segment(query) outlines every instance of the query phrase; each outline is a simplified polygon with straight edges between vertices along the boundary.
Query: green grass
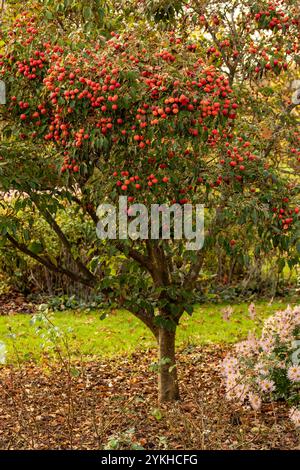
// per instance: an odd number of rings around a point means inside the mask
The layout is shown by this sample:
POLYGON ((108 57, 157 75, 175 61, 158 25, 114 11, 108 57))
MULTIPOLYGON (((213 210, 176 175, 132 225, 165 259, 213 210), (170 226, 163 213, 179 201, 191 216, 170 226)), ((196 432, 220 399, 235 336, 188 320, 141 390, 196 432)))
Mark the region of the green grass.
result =
MULTIPOLYGON (((73 356, 78 357, 79 353, 86 359, 91 358, 110 357, 126 353, 129 354, 139 348, 146 349, 155 346, 155 341, 141 322, 124 310, 120 310, 101 321, 99 312, 90 312, 68 311, 55 313, 51 317, 52 322, 60 331, 64 332, 73 356)), ((280 302, 275 302, 270 305, 266 302, 257 302, 256 307, 258 314, 255 323, 249 319, 248 304, 244 303, 232 305, 234 312, 229 322, 223 321, 221 310, 226 306, 225 304, 197 306, 192 317, 185 315, 182 319, 177 336, 177 345, 181 348, 190 344, 197 345, 212 343, 232 343, 246 337, 249 330, 260 330, 261 320, 274 312, 287 306, 288 301, 284 300, 280 302)), ((41 359, 43 350, 50 351, 53 344, 49 339, 49 332, 38 322, 33 325, 31 323, 31 316, 19 314, 12 316, 0 316, 0 340, 6 344, 8 362, 12 361, 33 359, 37 361, 41 359)))

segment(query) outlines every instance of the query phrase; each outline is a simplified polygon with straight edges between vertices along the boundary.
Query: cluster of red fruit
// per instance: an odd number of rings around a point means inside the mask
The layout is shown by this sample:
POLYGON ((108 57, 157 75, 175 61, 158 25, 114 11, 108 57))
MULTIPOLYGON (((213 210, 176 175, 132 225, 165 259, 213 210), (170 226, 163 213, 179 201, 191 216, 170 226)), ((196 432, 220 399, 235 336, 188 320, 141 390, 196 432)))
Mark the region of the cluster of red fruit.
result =
MULTIPOLYGON (((226 141, 225 145, 227 149, 226 159, 221 159, 220 163, 222 166, 222 174, 217 175, 215 179, 211 176, 195 176, 185 188, 178 188, 170 187, 169 196, 170 201, 184 204, 188 202, 188 198, 182 198, 182 194, 188 194, 195 191, 197 185, 202 184, 211 188, 217 188, 223 183, 229 184, 233 180, 241 182, 247 176, 250 182, 257 176, 257 163, 264 170, 264 164, 260 159, 249 150, 251 143, 239 137, 236 144, 228 142, 234 138, 234 134, 230 133, 224 129, 221 134, 218 129, 212 129, 210 137, 220 142, 226 141), (173 199, 174 190, 177 197, 173 199)), ((171 181, 173 179, 168 177, 164 171, 163 174, 146 176, 140 177, 136 189, 147 188, 151 188, 157 185, 171 181)), ((135 177, 128 178, 129 172, 124 170, 120 175, 126 178, 123 180, 118 179, 116 183, 117 187, 122 191, 126 191, 131 194, 134 189, 135 177)), ((156 158, 149 158, 147 162, 157 164, 160 170, 167 170, 173 172, 167 159, 165 159, 165 163, 158 163, 156 158)), ((183 162, 183 167, 185 164, 182 158, 187 158, 186 164, 190 163, 192 154, 191 149, 186 149, 180 157, 183 162)), ((168 155, 169 162, 176 156, 175 151, 169 150, 168 155)), ((143 141, 141 136, 135 136, 136 141, 143 141)), ((250 191, 255 193, 256 189, 250 186, 250 191)), ((114 172, 113 176, 117 177, 119 172, 114 172)))
POLYGON ((215 58, 217 58, 221 57, 221 52, 218 50, 217 50, 215 46, 210 46, 207 50, 207 54, 208 56, 213 55, 214 55, 215 58))
MULTIPOLYGON (((226 97, 233 92, 229 84, 229 80, 223 75, 220 75, 216 70, 214 66, 209 67, 205 67, 201 69, 200 77, 196 80, 192 80, 191 85, 197 88, 201 88, 206 93, 211 93, 213 96, 218 97, 226 98, 226 97)), ((199 65, 202 63, 200 61, 199 65)))
MULTIPOLYGON (((2 62, 2 73, 16 78, 15 83, 20 88, 24 79, 36 75, 39 69, 43 74, 42 86, 36 89, 34 83, 26 81, 26 89, 33 89, 28 102, 18 102, 16 97, 11 98, 13 109, 22 122, 20 126, 22 134, 37 135, 33 127, 39 126, 39 136, 57 145, 62 156, 62 172, 68 171, 78 173, 82 162, 88 164, 94 151, 98 156, 102 148, 96 148, 97 142, 105 142, 104 150, 112 150, 114 144, 121 143, 127 157, 120 157, 119 171, 114 173, 114 183, 122 194, 127 193, 133 201, 136 194, 147 188, 150 193, 157 188, 175 202, 186 203, 198 184, 213 188, 232 181, 244 181, 249 174, 254 174, 251 162, 257 162, 257 157, 249 150, 250 142, 239 139, 240 144, 226 143, 226 154, 219 161, 221 165, 212 165, 211 174, 207 169, 196 171, 195 165, 202 146, 222 147, 223 139, 233 141, 232 126, 238 106, 228 79, 212 65, 207 66, 202 59, 194 60, 195 55, 187 53, 186 48, 174 37, 174 47, 182 59, 174 64, 175 55, 163 49, 156 55, 136 44, 136 38, 122 38, 114 32, 110 40, 90 50, 74 51, 48 42, 44 44, 44 53, 36 44, 36 51, 32 52, 32 47, 20 48, 17 60, 8 55, 2 62), (190 170, 192 175, 188 182, 182 178, 190 170), (188 147, 183 156, 179 149, 184 145, 188 147), (140 172, 143 167, 143 175, 136 175, 140 172), (125 168, 132 168, 130 174, 125 168), (186 173, 186 165, 190 165, 186 173)), ((283 226, 290 225, 291 214, 285 214, 283 226)), ((223 40, 221 48, 230 47, 230 40, 223 40)), ((266 51, 261 52, 264 61, 270 60, 266 51)), ((25 35, 31 35, 32 22, 29 31, 25 30, 25 35)), ((21 44, 28 44, 20 37, 21 44)), ((218 51, 210 49, 212 55, 218 51)), ((196 49, 192 46, 188 51, 196 49)))
MULTIPOLYGON (((141 182, 137 182, 140 181, 140 177, 138 175, 132 176, 129 177, 129 172, 127 171, 122 171, 121 176, 126 178, 122 181, 117 179, 116 186, 121 188, 122 191, 127 191, 128 188, 129 190, 129 186, 133 187, 139 191, 142 187, 141 182)), ((146 179, 148 187, 152 187, 160 182, 167 183, 170 179, 166 176, 161 177, 157 177, 153 174, 150 174, 146 179)), ((114 172, 112 176, 116 177, 118 176, 118 172, 114 172)))
POLYGON ((80 170, 80 169, 75 159, 70 159, 69 154, 66 150, 64 153, 64 163, 62 167, 61 168, 61 172, 63 173, 67 171, 68 170, 74 173, 78 173, 80 170))
MULTIPOLYGON (((299 5, 295 2, 280 1, 260 2, 253 2, 247 15, 247 21, 245 24, 245 29, 249 34, 249 43, 254 36, 256 45, 250 46, 249 51, 253 55, 256 62, 258 54, 262 57, 258 64, 254 62, 253 58, 250 60, 247 69, 256 71, 256 77, 261 77, 265 72, 272 71, 277 75, 283 70, 287 70, 290 56, 299 52, 299 30, 300 22, 299 5), (289 35, 288 47, 286 51, 281 50, 283 41, 278 40, 278 31, 282 31, 282 34, 289 35), (257 30, 261 30, 262 34, 257 35, 257 30), (267 35, 264 38, 263 31, 267 31, 267 35), (273 32, 272 36, 268 35, 270 30, 273 32), (260 50, 261 46, 265 49, 260 50)), ((224 40, 219 39, 216 44, 209 46, 207 53, 214 62, 224 58, 226 54, 226 61, 231 62, 240 55, 240 49, 236 48, 230 37, 224 40)), ((219 17, 215 15, 206 18, 204 15, 199 16, 199 24, 211 33, 211 26, 213 29, 213 35, 217 37, 218 28, 221 24, 220 33, 224 33, 221 29, 226 21, 226 14, 221 13, 219 17)), ((246 65, 247 59, 243 56, 244 66, 246 65)))
MULTIPOLYGON (((129 176, 129 171, 123 171, 119 172, 115 171, 113 174, 114 177, 119 178, 119 174, 123 179, 117 179, 116 184, 117 188, 119 188, 121 194, 129 194, 128 199, 129 202, 134 202, 138 193, 143 189, 155 189, 155 187, 163 186, 163 190, 165 193, 167 183, 171 182, 171 178, 167 176, 150 174, 149 176, 141 177, 137 175, 129 176)), ((188 198, 182 196, 186 194, 193 189, 193 185, 188 185, 187 189, 177 189, 177 198, 172 197, 173 192, 170 190, 170 202, 173 203, 185 204, 189 202, 188 198)))
POLYGON ((297 17, 293 16, 289 13, 285 12, 281 6, 281 2, 268 2, 268 9, 264 11, 260 10, 253 15, 258 24, 259 28, 266 29, 285 30, 289 29, 291 25, 299 25, 299 13, 297 17))
POLYGON ((32 80, 36 79, 40 73, 41 69, 43 69, 47 64, 47 60, 44 52, 36 51, 34 52, 35 58, 31 57, 30 56, 29 60, 25 59, 22 61, 17 61, 16 64, 18 68, 19 73, 23 75, 29 79, 32 80))
MULTIPOLYGON (((167 65, 157 66, 157 59, 151 64, 151 54, 142 60, 147 51, 136 47, 127 39, 123 42, 119 36, 115 34, 103 48, 95 47, 93 51, 87 50, 82 53, 70 52, 57 45, 44 41, 44 53, 37 48, 33 53, 33 58, 12 61, 7 58, 3 62, 2 74, 13 72, 18 80, 21 74, 32 79, 39 69, 44 69, 43 88, 41 93, 24 106, 19 118, 26 123, 22 127, 22 135, 37 135, 60 146, 65 154, 62 169, 77 172, 81 161, 87 157, 89 145, 99 133, 109 138, 109 147, 121 139, 127 139, 142 149, 151 145, 158 137, 157 130, 153 136, 154 125, 163 137, 169 132, 174 134, 178 125, 182 134, 184 128, 188 134, 197 137, 200 130, 209 131, 210 126, 220 115, 234 121, 238 104, 228 96, 232 94, 229 81, 212 66, 207 67, 201 58, 187 67, 180 81, 174 79, 167 65), (42 95, 47 102, 47 108, 42 104, 37 104, 42 95), (40 126, 40 134, 32 130, 32 126, 40 126), (129 81, 126 74, 133 74, 134 82, 129 81), (143 101, 137 102, 136 95, 143 96, 143 101), (166 128, 162 121, 168 122, 171 127, 166 128), (137 128, 144 131, 137 133, 137 128)), ((213 146, 218 136, 208 132, 208 143, 213 146)), ((163 53, 158 56, 164 61, 163 53)), ((15 112, 19 112, 16 105, 15 112)))
MULTIPOLYGON (((250 162, 254 162, 259 158, 249 150, 245 150, 250 147, 251 143, 248 141, 243 142, 243 139, 239 136, 238 140, 241 145, 237 146, 236 145, 232 145, 228 142, 224 143, 227 148, 226 155, 227 156, 220 159, 220 163, 224 168, 227 173, 228 166, 234 173, 235 179, 238 181, 242 181, 244 177, 244 173, 247 168, 250 162)), ((233 175, 230 172, 229 175, 233 175)), ((226 177, 224 180, 227 181, 226 177)))
POLYGON ((157 57, 161 57, 164 61, 171 62, 171 63, 175 61, 176 59, 176 58, 171 52, 167 51, 161 51, 163 52, 156 53, 155 56, 157 57))
POLYGON ((188 44, 187 46, 187 50, 192 51, 190 52, 195 52, 197 48, 197 45, 193 43, 194 44, 188 44))
POLYGON ((300 162, 300 132, 295 131, 293 134, 292 139, 292 145, 293 145, 290 150, 291 153, 296 156, 298 162, 300 162))
MULTIPOLYGON (((252 43, 249 47, 248 52, 253 56, 256 63, 258 55, 260 57, 260 61, 257 65, 251 66, 258 75, 262 72, 274 71, 277 76, 282 70, 287 70, 289 58, 288 57, 291 52, 290 50, 285 52, 279 47, 268 48, 260 48, 252 43)), ((295 50, 292 52, 296 52, 295 50)))
POLYGON ((288 208, 289 198, 285 197, 282 202, 283 202, 283 207, 279 208, 275 207, 273 209, 274 217, 276 220, 277 218, 280 225, 283 229, 284 230, 288 230, 293 222, 294 222, 296 218, 299 218, 298 213, 299 215, 300 210, 298 206, 293 209, 288 208))
POLYGON ((182 38, 178 36, 176 38, 175 31, 169 31, 169 40, 170 44, 181 44, 182 42, 182 38))
POLYGON ((20 117, 21 121, 25 121, 30 118, 32 124, 35 126, 41 126, 42 123, 41 118, 47 114, 46 104, 45 103, 37 105, 37 109, 36 111, 32 111, 28 102, 20 101, 17 104, 17 97, 12 95, 11 100, 11 105, 9 109, 11 110, 13 106, 15 106, 20 110, 24 112, 21 112, 20 117))
POLYGON ((29 14, 29 13, 25 12, 21 15, 17 17, 19 18, 15 21, 13 30, 8 33, 11 38, 18 38, 21 34, 25 39, 20 43, 24 46, 29 46, 34 40, 37 35, 38 35, 39 31, 34 25, 37 19, 29 14))

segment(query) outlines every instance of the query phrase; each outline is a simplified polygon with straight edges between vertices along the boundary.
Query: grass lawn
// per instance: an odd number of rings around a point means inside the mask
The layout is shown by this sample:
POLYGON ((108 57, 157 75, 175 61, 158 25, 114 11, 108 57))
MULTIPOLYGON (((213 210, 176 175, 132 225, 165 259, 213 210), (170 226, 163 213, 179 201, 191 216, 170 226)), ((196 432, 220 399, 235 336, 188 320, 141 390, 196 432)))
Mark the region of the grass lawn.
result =
MULTIPOLYGON (((21 314, 0 317, 0 341, 4 343, 7 351, 7 361, 26 360, 40 360, 45 350, 49 355, 53 349, 53 344, 63 344, 60 334, 62 331, 64 340, 67 339, 69 350, 76 359, 80 355, 84 358, 110 357, 126 353, 131 353, 137 349, 146 349, 155 346, 155 341, 141 322, 124 310, 119 310, 103 320, 100 319, 101 312, 67 311, 51 314, 51 321, 57 329, 49 329, 45 324, 38 322, 32 324, 30 315, 21 314), (53 336, 57 335, 60 339, 53 341, 53 336)), ((288 304, 288 300, 274 301, 271 305, 267 302, 256 302, 257 317, 255 321, 250 320, 248 312, 248 304, 244 303, 232 305, 234 312, 229 322, 223 320, 221 311, 227 304, 205 304, 197 306, 192 318, 185 314, 181 321, 177 336, 177 343, 179 347, 212 343, 232 343, 246 337, 249 330, 259 330, 262 320, 277 310, 285 308, 288 304)))

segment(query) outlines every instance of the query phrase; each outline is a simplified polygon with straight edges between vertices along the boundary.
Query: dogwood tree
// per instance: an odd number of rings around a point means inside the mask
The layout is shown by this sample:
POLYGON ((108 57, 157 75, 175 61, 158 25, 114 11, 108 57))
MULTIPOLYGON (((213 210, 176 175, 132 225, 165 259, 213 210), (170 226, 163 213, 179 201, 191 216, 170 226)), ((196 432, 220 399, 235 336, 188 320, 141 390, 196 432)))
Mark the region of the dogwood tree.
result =
POLYGON ((119 17, 111 10, 101 10, 91 2, 38 2, 23 12, 12 12, 8 7, 2 35, 3 44, 0 62, 0 74, 7 87, 8 104, 1 107, 3 140, 0 145, 0 164, 1 192, 16 195, 10 198, 1 214, 0 227, 3 242, 32 257, 50 270, 62 273, 74 281, 101 292, 104 306, 123 306, 144 323, 157 339, 159 353, 159 395, 162 402, 178 399, 179 393, 175 354, 176 329, 183 314, 192 314, 205 258, 218 243, 230 255, 246 256, 237 226, 246 227, 249 237, 260 236, 261 243, 258 248, 262 253, 273 250, 281 253, 281 269, 287 260, 291 266, 299 261, 294 247, 299 245, 299 199, 300 135, 297 129, 297 91, 289 88, 297 76, 299 64, 299 13, 295 1, 243 2, 173 2, 135 2, 135 10, 130 2, 125 2, 130 25, 125 22, 121 7, 116 6, 119 17), (120 195, 128 197, 129 204, 205 204, 205 246, 199 251, 187 251, 185 239, 99 240, 85 259, 66 236, 56 217, 58 210, 74 204, 96 226, 98 205, 105 202, 116 204, 120 195), (31 241, 30 227, 23 224, 18 211, 24 207, 44 218, 70 255, 73 267, 57 264, 44 244, 31 241))

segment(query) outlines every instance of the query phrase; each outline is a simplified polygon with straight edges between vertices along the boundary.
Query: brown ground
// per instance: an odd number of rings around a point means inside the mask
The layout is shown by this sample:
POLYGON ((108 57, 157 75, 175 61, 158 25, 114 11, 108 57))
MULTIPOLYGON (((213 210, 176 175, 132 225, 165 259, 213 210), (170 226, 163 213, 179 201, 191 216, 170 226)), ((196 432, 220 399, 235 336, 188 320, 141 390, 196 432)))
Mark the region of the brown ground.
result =
POLYGON ((225 401, 217 366, 224 353, 220 347, 211 346, 182 351, 178 356, 182 397, 182 401, 177 404, 158 406, 156 395, 156 374, 148 368, 155 359, 154 352, 137 353, 130 358, 122 358, 73 366, 70 375, 67 370, 69 366, 52 368, 47 362, 44 366, 28 365, 17 368, 1 367, 0 372, 0 449, 104 449, 113 434, 120 449, 132 449, 137 442, 146 449, 292 449, 299 447, 299 438, 287 416, 288 407, 284 404, 266 404, 258 415, 246 407, 241 410, 225 401), (131 434, 125 433, 130 429, 134 429, 131 434))
POLYGON ((18 292, 11 291, 6 293, 0 294, 0 315, 13 315, 17 313, 34 313, 36 309, 36 305, 28 301, 24 295, 18 292))

